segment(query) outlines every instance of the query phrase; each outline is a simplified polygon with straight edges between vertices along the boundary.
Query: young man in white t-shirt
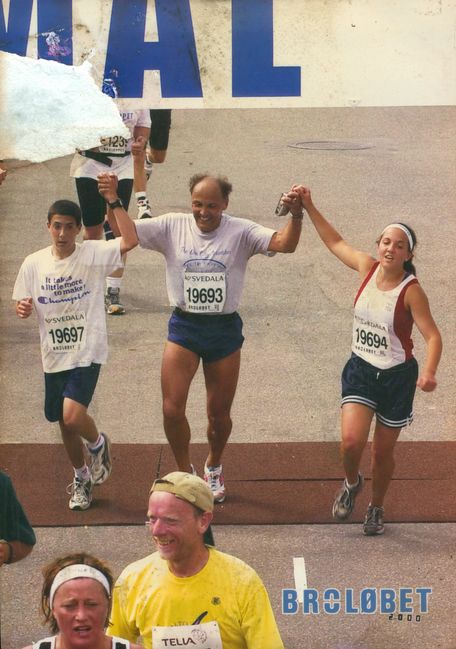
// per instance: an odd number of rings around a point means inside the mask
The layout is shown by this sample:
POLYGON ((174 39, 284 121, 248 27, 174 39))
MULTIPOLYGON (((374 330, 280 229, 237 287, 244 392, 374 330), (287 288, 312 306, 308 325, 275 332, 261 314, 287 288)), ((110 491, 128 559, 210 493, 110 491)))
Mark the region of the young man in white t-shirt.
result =
POLYGON ((81 230, 81 210, 77 204, 67 200, 56 201, 49 209, 47 226, 51 237, 51 245, 28 256, 22 264, 14 287, 13 298, 16 302, 16 313, 20 319, 29 318, 34 308, 38 318, 43 366, 45 377, 45 414, 48 421, 59 422, 63 441, 69 458, 74 468, 74 478, 69 488, 70 497, 69 508, 75 510, 85 510, 91 505, 92 487, 105 481, 111 472, 110 442, 106 434, 99 432, 93 419, 88 415, 87 410, 93 395, 101 366, 107 359, 107 337, 104 307, 104 278, 121 265, 121 255, 135 247, 138 241, 134 225, 122 207, 117 195, 117 179, 108 173, 99 176, 99 190, 118 218, 121 237, 111 241, 87 240, 80 244, 75 241, 81 230), (90 459, 89 466, 85 460, 83 439, 87 443, 90 459))

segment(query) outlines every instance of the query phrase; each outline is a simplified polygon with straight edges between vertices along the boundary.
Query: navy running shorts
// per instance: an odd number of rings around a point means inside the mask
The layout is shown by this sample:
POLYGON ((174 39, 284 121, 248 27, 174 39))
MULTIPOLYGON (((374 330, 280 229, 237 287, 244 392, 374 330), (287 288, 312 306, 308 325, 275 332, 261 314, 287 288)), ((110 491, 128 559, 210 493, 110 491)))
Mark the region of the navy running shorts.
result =
POLYGON ((63 417, 63 404, 64 398, 69 398, 87 407, 88 407, 92 399, 99 376, 101 365, 93 362, 90 366, 84 367, 77 367, 72 369, 54 373, 45 373, 45 406, 44 408, 46 419, 51 422, 61 421, 63 417))
POLYGON ((383 425, 393 428, 401 428, 411 423, 413 419, 413 402, 418 374, 418 365, 415 358, 389 369, 383 370, 375 367, 354 354, 353 354, 344 367, 342 374, 342 405, 349 403, 357 403, 367 406, 375 411, 377 420, 383 425))
MULTIPOLYGON (((84 177, 79 178, 75 178, 79 203, 81 208, 83 225, 89 227, 97 226, 104 222, 106 211, 106 200, 98 193, 98 185, 95 179, 84 177)), ((133 179, 123 179, 118 181, 117 193, 127 211, 130 201, 133 185, 133 179)), ((105 169, 109 172, 109 166, 105 169)))
POLYGON ((242 333, 243 322, 238 313, 209 315, 188 313, 177 308, 173 312, 168 324, 168 340, 185 348, 200 356, 203 361, 208 363, 218 361, 230 355, 242 347, 244 340, 242 333))
POLYGON ((164 151, 168 149, 169 137, 169 133, 171 125, 171 109, 150 109, 151 126, 149 140, 150 147, 155 150, 164 151))

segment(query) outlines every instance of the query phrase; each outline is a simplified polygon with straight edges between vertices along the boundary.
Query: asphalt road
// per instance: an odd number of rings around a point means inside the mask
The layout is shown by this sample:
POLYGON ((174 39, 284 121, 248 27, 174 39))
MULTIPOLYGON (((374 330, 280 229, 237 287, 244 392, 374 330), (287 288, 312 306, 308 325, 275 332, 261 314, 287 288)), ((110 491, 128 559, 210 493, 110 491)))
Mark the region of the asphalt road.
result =
MULTIPOLYGON (((309 184, 316 204, 355 247, 375 252, 375 239, 386 224, 399 219, 411 224, 418 234, 417 269, 445 343, 436 393, 416 395, 414 423, 402 439, 454 441, 455 395, 453 360, 456 352, 455 297, 453 282, 456 236, 456 107, 417 108, 174 111, 168 161, 155 169, 148 190, 155 214, 189 209, 188 178, 199 170, 226 174, 235 186, 228 211, 279 229, 283 221, 273 215, 279 194, 296 181, 309 184)), ((383 538, 364 539, 358 525, 328 526, 215 527, 217 546, 255 565, 267 585, 287 649, 401 649, 415 645, 422 649, 455 649, 456 623, 451 609, 455 594, 454 578, 455 524, 430 524, 390 525, 383 538), (308 584, 322 593, 326 588, 353 588, 355 595, 366 588, 432 587, 429 610, 419 620, 391 619, 383 613, 282 614, 280 603, 282 588, 294 588, 293 561, 297 557, 304 557, 308 584)), ((358 278, 325 251, 309 223, 304 223, 301 243, 296 254, 250 261, 241 310, 246 338, 239 386, 233 411, 233 441, 336 441, 339 437, 339 374, 349 350, 353 299, 358 278)), ((11 290, 21 262, 27 254, 48 244, 45 213, 55 199, 76 197, 67 157, 37 165, 11 162, 9 177, 0 190, 0 237, 2 268, 0 313, 3 335, 0 349, 2 410, 1 442, 60 442, 58 428, 47 423, 42 413, 42 377, 36 321, 19 322, 12 311, 11 290)), ((108 320, 110 355, 90 411, 118 443, 162 442, 159 371, 168 315, 163 263, 158 254, 137 250, 130 253, 122 293, 128 314, 108 320)), ((115 572, 151 548, 141 528, 61 528, 57 527, 38 529, 38 546, 27 561, 2 569, 2 649, 14 649, 45 636, 38 613, 41 566, 59 553, 82 547, 108 558, 115 572)), ((194 441, 205 441, 204 382, 199 373, 192 388, 188 410, 194 441)), ((424 348, 419 332, 415 332, 415 350, 420 361, 424 348)), ((45 489, 53 474, 49 473, 35 489, 45 489)))

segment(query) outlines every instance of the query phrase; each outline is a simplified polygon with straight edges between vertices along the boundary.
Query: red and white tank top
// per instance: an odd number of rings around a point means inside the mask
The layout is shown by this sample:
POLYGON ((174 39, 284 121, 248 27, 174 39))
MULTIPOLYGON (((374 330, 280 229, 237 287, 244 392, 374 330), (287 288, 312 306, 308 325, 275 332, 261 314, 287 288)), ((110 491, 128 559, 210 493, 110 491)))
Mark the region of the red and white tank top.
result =
MULTIPOLYGON (((57 636, 52 636, 32 644, 32 649, 55 649, 57 636)), ((112 637, 112 649, 130 649, 130 642, 124 639, 116 637, 112 637)))
POLYGON ((377 261, 373 266, 364 280, 355 298, 354 305, 354 315, 352 339, 352 352, 379 369, 388 369, 404 362, 413 357, 413 343, 411 337, 413 319, 409 311, 405 308, 404 301, 406 291, 409 286, 419 282, 413 274, 407 274, 398 286, 388 291, 382 291, 377 288, 376 280, 380 265, 377 261))

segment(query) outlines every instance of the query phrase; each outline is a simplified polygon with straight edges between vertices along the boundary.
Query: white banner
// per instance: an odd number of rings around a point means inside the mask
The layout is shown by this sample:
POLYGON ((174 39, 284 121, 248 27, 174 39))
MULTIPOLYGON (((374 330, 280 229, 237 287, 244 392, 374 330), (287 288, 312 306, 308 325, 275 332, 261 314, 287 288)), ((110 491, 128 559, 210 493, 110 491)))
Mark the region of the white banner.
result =
POLYGON ((0 49, 24 56, 43 58, 77 66, 89 57, 100 85, 104 79, 131 108, 325 107, 415 105, 454 105, 456 101, 456 0, 285 0, 0 0, 0 49))

